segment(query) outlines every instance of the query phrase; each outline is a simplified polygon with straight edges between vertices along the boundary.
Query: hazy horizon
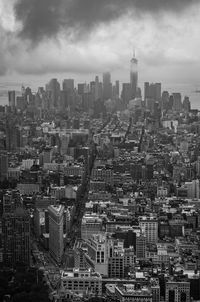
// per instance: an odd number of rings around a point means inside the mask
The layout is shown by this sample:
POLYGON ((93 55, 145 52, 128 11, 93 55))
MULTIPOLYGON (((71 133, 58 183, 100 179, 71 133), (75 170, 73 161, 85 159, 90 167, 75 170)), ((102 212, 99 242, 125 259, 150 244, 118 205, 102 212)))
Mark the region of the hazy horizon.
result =
MULTIPOLYGON (((10 90, 15 90, 20 93, 22 84, 26 87, 28 86, 32 89, 33 93, 37 91, 38 87, 45 87, 45 84, 52 78, 53 78, 53 74, 52 77, 47 77, 43 78, 42 82, 39 76, 37 80, 33 78, 26 81, 19 81, 15 80, 9 81, 9 79, 5 79, 7 80, 2 82, 0 78, 0 105, 6 105, 8 104, 8 100, 7 91, 10 90)), ((193 85, 184 83, 161 83, 162 85, 162 91, 166 90, 170 93, 176 92, 180 92, 182 94, 182 98, 184 98, 184 96, 189 96, 190 98, 192 109, 199 109, 200 111, 200 93, 196 93, 195 90, 200 90, 200 85, 196 84, 193 85)), ((62 86, 62 80, 65 78, 73 78, 75 81, 75 85, 82 82, 86 82, 89 84, 90 81, 94 80, 95 75, 90 77, 89 77, 87 81, 84 81, 84 78, 79 78, 79 80, 78 80, 74 77, 69 75, 69 77, 65 76, 60 76, 59 78, 58 74, 56 77, 62 86)), ((138 86, 141 88, 143 97, 144 82, 139 81, 138 86)), ((99 75, 101 81, 103 75, 99 75)), ((121 90, 121 86, 123 82, 120 82, 120 88, 121 90)), ((113 82, 118 79, 114 78, 113 82)))
POLYGON ((85 78, 86 81, 94 75, 108 70, 112 72, 113 78, 125 82, 129 80, 130 59, 134 48, 139 60, 139 81, 161 82, 165 85, 169 83, 184 83, 188 85, 199 85, 200 56, 199 52, 200 46, 200 28, 199 24, 200 4, 199 0, 169 0, 165 1, 155 0, 143 0, 139 1, 133 0, 84 0, 75 0, 71 1, 65 0, 0 0, 0 35, 1 39, 0 52, 0 82, 11 81, 14 77, 17 82, 29 82, 29 79, 37 77, 41 82, 49 75, 61 76, 67 73, 78 80, 85 78))

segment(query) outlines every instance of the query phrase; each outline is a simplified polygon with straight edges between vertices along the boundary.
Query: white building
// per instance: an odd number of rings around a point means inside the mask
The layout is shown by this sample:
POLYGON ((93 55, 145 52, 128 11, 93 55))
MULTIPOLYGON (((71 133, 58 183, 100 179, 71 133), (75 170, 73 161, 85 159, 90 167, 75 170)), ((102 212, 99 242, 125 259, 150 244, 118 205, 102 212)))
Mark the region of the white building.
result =
POLYGON ((25 159, 27 160, 22 160, 22 166, 21 164, 22 169, 28 170, 32 167, 34 163, 34 159, 25 159))
POLYGON ((102 274, 107 276, 108 274, 108 248, 106 235, 102 234, 94 235, 89 239, 87 240, 88 254, 92 260, 94 264, 95 268, 95 271, 97 271, 102 274))
POLYGON ((72 293, 80 294, 84 295, 85 294, 96 294, 99 296, 103 295, 102 294, 102 278, 100 274, 96 272, 92 272, 91 270, 83 270, 75 269, 72 271, 62 271, 61 276, 61 291, 72 293))
POLYGON ((94 214, 85 214, 82 219, 81 230, 81 238, 84 240, 86 240, 92 237, 92 235, 101 233, 102 229, 102 220, 98 215, 94 214))
POLYGON ((152 243, 156 244, 158 240, 158 223, 157 219, 156 219, 152 217, 147 217, 143 216, 141 217, 140 218, 139 225, 142 231, 146 238, 146 242, 148 243, 152 243))

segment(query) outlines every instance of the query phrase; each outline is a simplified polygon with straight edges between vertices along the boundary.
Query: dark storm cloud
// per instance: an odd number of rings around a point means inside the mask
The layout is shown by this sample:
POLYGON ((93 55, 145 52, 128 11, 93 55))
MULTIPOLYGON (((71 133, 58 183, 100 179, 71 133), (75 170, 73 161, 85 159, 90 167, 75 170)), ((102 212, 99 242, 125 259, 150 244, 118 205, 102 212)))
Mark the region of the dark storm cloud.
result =
POLYGON ((170 11, 179 12, 191 5, 198 2, 198 0, 17 0, 15 7, 16 18, 22 22, 22 28, 20 34, 21 37, 37 42, 45 38, 52 38, 61 30, 65 30, 66 33, 71 34, 76 37, 90 33, 97 26, 102 23, 106 23, 116 19, 126 13, 134 13, 149 12, 154 14, 160 11, 170 11))

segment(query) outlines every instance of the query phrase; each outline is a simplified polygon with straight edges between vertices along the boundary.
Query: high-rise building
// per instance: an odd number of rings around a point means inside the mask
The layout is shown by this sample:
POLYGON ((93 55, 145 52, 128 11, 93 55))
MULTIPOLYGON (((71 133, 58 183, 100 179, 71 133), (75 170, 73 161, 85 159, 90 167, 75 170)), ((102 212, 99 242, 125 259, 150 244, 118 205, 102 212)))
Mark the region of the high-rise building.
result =
POLYGON ((116 90, 116 94, 119 98, 119 81, 118 79, 115 83, 116 90))
POLYGON ((121 97, 122 99, 125 104, 128 104, 131 99, 131 87, 130 83, 124 83, 122 84, 122 88, 121 97))
POLYGON ((98 99, 102 99, 102 95, 103 93, 102 88, 102 84, 103 83, 99 82, 99 78, 97 75, 95 78, 94 96, 94 100, 97 101, 98 99))
POLYGON ((189 98, 190 97, 185 96, 184 100, 183 101, 183 107, 184 111, 189 112, 191 109, 191 104, 189 98))
POLYGON ((62 92, 61 90, 60 97, 60 109, 62 110, 66 110, 68 108, 69 104, 69 94, 71 93, 65 90, 63 90, 62 92))
POLYGON ((86 84, 87 83, 79 83, 78 86, 78 95, 83 96, 81 95, 85 95, 83 94, 88 92, 88 88, 86 84))
POLYGON ((173 109, 174 98, 173 95, 171 95, 169 96, 168 109, 171 110, 173 109))
POLYGON ((123 240, 113 239, 109 240, 108 241, 108 277, 111 278, 124 278, 125 270, 125 263, 124 250, 123 246, 124 244, 123 240))
POLYGON ((2 230, 3 252, 3 258, 5 266, 13 267, 18 263, 22 263, 28 266, 30 265, 30 217, 22 207, 17 207, 14 211, 9 213, 5 212, 2 218, 2 230))
POLYGON ((146 240, 145 236, 141 234, 137 234, 136 237, 136 258, 139 259, 145 259, 146 255, 146 240))
POLYGON ((93 82, 90 82, 90 93, 92 96, 93 101, 95 98, 95 85, 96 87, 95 81, 91 81, 93 82))
POLYGON ((2 180, 7 179, 8 175, 8 156, 6 154, 2 154, 1 156, 0 154, 0 180, 2 180))
POLYGON ((51 79, 49 83, 46 86, 46 91, 48 96, 50 100, 50 108, 54 108, 58 106, 60 99, 60 85, 56 78, 52 79, 51 79))
POLYGON ((110 72, 106 72, 104 73, 103 74, 103 99, 106 100, 111 99, 112 97, 112 89, 111 76, 110 72))
POLYGON ((145 82, 144 85, 144 99, 145 101, 148 97, 149 99, 149 82, 145 82))
POLYGON ((64 206, 60 205, 51 205, 48 207, 49 215, 49 250, 51 255, 58 264, 62 263, 61 262, 64 248, 63 233, 63 226, 64 210, 64 206))
POLYGON ((161 107, 162 111, 170 109, 169 108, 169 95, 168 91, 163 91, 161 99, 161 107))
POLYGON ((148 217, 142 216, 139 222, 139 225, 143 233, 146 238, 146 242, 149 243, 157 243, 158 239, 158 222, 155 218, 151 217, 148 217))
POLYGON ((145 82, 144 85, 144 96, 145 102, 147 99, 151 99, 155 101, 156 102, 160 102, 161 100, 161 83, 153 83, 149 84, 149 82, 145 82))
POLYGON ((63 82, 62 87, 63 85, 63 91, 66 91, 72 93, 74 90, 74 79, 64 79, 63 82))
POLYGON ((26 109, 27 105, 27 101, 24 95, 22 96, 17 96, 16 99, 16 108, 20 110, 20 111, 24 111, 26 109))
POLYGON ((2 220, 0 216, 0 264, 4 263, 3 262, 3 243, 2 228, 2 220))
POLYGON ((161 83, 155 83, 154 85, 154 89, 155 97, 156 101, 159 102, 161 101, 161 83))
POLYGON ((119 98, 119 82, 118 79, 115 83, 114 87, 113 85, 113 90, 112 94, 114 99, 119 98))
POLYGON ((180 112, 182 110, 182 106, 181 95, 180 93, 173 93, 173 110, 176 111, 180 112))
POLYGON ((137 95, 138 76, 138 61, 135 56, 135 52, 131 60, 130 77, 130 89, 131 99, 134 99, 137 95))
POLYGON ((13 110, 14 112, 15 106, 15 91, 8 91, 8 102, 12 112, 13 110))

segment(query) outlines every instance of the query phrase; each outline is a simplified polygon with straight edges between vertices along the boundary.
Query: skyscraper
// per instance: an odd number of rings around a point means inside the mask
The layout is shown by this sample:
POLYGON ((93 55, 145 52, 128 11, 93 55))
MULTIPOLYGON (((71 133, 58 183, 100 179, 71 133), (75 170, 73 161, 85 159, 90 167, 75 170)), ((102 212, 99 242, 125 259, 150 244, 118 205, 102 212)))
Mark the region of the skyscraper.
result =
POLYGON ((137 93, 138 77, 138 61, 135 56, 135 52, 133 55, 133 59, 132 57, 131 62, 130 77, 130 81, 131 99, 134 99, 136 97, 137 93))
POLYGON ((99 79, 97 75, 95 78, 95 93, 94 91, 95 97, 94 99, 95 101, 102 98, 102 83, 99 82, 99 79))
POLYGON ((189 112, 191 109, 191 104, 189 98, 190 97, 185 96, 184 100, 183 101, 183 107, 184 111, 189 112))
POLYGON ((106 100, 111 99, 112 97, 112 89, 111 76, 110 72, 106 72, 104 73, 103 74, 103 99, 106 100))
POLYGON ((66 91, 72 93, 74 90, 74 79, 64 79, 63 82, 63 91, 66 91))
POLYGON ((114 99, 117 98, 119 98, 119 83, 118 79, 115 83, 114 87, 113 85, 113 90, 112 94, 114 99))
POLYGON ((161 106, 162 112, 164 110, 168 110, 169 106, 169 95, 168 91, 163 91, 161 101, 161 106))
POLYGON ((8 156, 6 154, 2 154, 1 156, 0 154, 0 180, 2 180, 7 179, 8 175, 8 156))
POLYGON ((83 94, 88 92, 88 88, 86 84, 87 83, 78 83, 78 95, 83 96, 81 95, 85 95, 83 94))
POLYGON ((63 222, 64 210, 64 206, 60 205, 59 205, 54 206, 52 205, 48 207, 49 215, 49 250, 51 255, 55 260, 56 262, 60 264, 61 262, 64 248, 63 235, 63 222))
POLYGON ((176 111, 180 112, 182 109, 182 100, 181 100, 182 98, 180 93, 173 93, 173 99, 174 97, 173 106, 173 110, 176 111))
POLYGON ((12 112, 15 108, 15 91, 8 91, 8 102, 11 109, 12 112))
POLYGON ((144 97, 145 101, 148 99, 152 99, 156 102, 160 102, 161 100, 161 83, 153 83, 149 84, 149 82, 145 82, 144 85, 144 97))
POLYGON ((50 99, 50 108, 54 108, 58 106, 60 99, 60 85, 58 81, 56 80, 58 79, 51 79, 49 83, 46 85, 46 89, 48 96, 50 99))
POLYGON ((131 90, 130 87, 130 83, 124 83, 122 84, 122 88, 121 97, 122 99, 125 104, 129 104, 128 103, 131 99, 131 93, 130 95, 131 90))
POLYGON ((2 231, 3 253, 3 260, 5 265, 11 267, 15 266, 18 263, 22 263, 28 266, 30 265, 30 218, 27 212, 23 208, 23 207, 19 205, 17 206, 12 204, 9 208, 8 202, 12 203, 12 199, 7 198, 6 201, 6 208, 4 203, 4 208, 2 220, 2 231), (10 208, 10 211, 7 209, 10 208))

